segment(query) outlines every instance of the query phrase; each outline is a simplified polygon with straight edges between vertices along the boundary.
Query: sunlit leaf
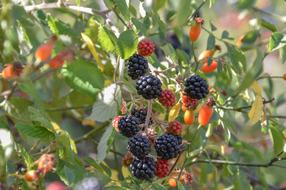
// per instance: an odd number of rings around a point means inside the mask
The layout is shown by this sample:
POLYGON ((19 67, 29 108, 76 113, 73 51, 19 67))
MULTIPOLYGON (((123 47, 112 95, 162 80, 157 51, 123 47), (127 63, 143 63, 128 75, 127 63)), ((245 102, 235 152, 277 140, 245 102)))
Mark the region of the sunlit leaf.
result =
POLYGON ((173 121, 177 118, 181 108, 181 104, 179 103, 177 103, 177 104, 173 106, 169 112, 168 122, 169 120, 169 122, 173 121))

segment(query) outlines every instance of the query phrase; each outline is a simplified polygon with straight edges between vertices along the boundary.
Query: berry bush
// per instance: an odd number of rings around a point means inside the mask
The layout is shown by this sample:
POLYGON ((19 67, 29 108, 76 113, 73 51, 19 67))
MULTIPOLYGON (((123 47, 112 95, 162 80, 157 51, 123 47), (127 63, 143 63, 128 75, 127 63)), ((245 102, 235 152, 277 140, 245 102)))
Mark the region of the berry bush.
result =
POLYGON ((285 12, 286 2, 276 0, 243 0, 229 1, 207 0, 60 0, 3 0, 0 4, 0 61, 1 65, 0 106, 0 190, 102 190, 114 190, 215 189, 255 190, 262 189, 286 189, 286 178, 283 174, 286 167, 285 91, 286 68, 283 64, 286 60, 285 12))

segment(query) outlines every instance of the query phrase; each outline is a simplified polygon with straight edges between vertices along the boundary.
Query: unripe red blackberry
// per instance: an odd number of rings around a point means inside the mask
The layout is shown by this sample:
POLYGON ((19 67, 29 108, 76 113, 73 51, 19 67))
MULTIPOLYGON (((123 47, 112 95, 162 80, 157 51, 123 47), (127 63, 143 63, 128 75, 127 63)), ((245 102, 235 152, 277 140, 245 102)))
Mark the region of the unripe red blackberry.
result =
POLYGON ((166 177, 168 174, 170 169, 168 161, 169 160, 157 159, 156 166, 156 170, 155 175, 159 177, 160 178, 166 177))
POLYGON ((144 56, 150 56, 155 50, 155 46, 154 42, 149 39, 144 39, 140 41, 137 48, 138 52, 139 55, 144 56))
POLYGON ((175 120, 171 122, 170 122, 167 128, 167 132, 172 134, 175 135, 181 135, 183 128, 183 126, 179 121, 175 120))
POLYGON ((137 79, 142 76, 146 74, 148 70, 149 69, 147 60, 142 56, 137 54, 134 54, 128 59, 127 64, 127 70, 128 74, 133 80, 137 79))
POLYGON ((155 76, 151 75, 146 75, 148 76, 141 76, 137 82, 136 81, 136 86, 137 92, 138 94, 143 96, 144 98, 150 100, 148 99, 153 99, 158 98, 161 94, 162 90, 161 86, 162 86, 160 79, 155 76))
POLYGON ((142 135, 136 135, 129 139, 128 144, 128 150, 136 157, 141 159, 145 157, 151 150, 151 146, 147 137, 142 135))
POLYGON ((194 75, 186 79, 184 84, 185 88, 184 87, 184 92, 193 99, 195 99, 199 100, 205 98, 208 94, 209 93, 208 84, 206 80, 197 75, 194 75))
POLYGON ((130 166, 131 173, 137 178, 143 180, 150 180, 154 177, 155 173, 155 162, 153 158, 151 157, 145 157, 144 159, 140 159, 136 158, 134 159, 130 166))
POLYGON ((121 117, 119 121, 118 126, 119 129, 121 134, 127 137, 131 137, 135 135, 140 131, 139 122, 137 118, 133 116, 124 116, 126 117, 121 117))
POLYGON ((163 106, 168 107, 173 107, 175 105, 176 101, 176 97, 174 93, 170 90, 166 89, 167 90, 163 90, 159 98, 159 101, 163 106))
POLYGON ((178 137, 180 136, 175 136, 171 134, 164 134, 156 139, 155 144, 155 149, 157 153, 157 156, 163 159, 168 160, 174 158, 178 156, 181 150, 181 138, 178 137))

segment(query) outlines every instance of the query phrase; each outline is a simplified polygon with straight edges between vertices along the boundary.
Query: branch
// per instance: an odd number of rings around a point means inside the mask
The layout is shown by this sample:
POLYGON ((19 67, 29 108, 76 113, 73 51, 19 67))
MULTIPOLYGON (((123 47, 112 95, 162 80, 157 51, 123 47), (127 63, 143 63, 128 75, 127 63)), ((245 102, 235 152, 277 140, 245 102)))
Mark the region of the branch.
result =
POLYGON ((108 125, 110 124, 110 122, 106 122, 104 123, 100 126, 98 126, 91 130, 87 133, 85 134, 81 137, 75 140, 75 143, 79 143, 93 137, 97 132, 104 128, 108 125))
POLYGON ((146 128, 147 128, 150 122, 151 115, 152 111, 152 100, 148 100, 147 117, 146 115, 146 117, 145 124, 144 124, 146 128))
POLYGON ((69 107, 55 108, 47 108, 46 111, 51 112, 56 112, 67 111, 72 110, 83 109, 91 107, 93 105, 84 105, 82 106, 73 106, 69 107))
POLYGON ((197 163, 207 163, 223 165, 231 165, 243 167, 266 167, 264 168, 273 167, 271 166, 276 167, 286 168, 285 166, 275 164, 275 162, 281 161, 282 160, 286 160, 286 158, 280 158, 276 157, 272 159, 268 162, 266 163, 253 163, 239 162, 223 160, 205 160, 199 159, 194 161, 189 164, 190 165, 197 163))
POLYGON ((199 64, 199 62, 195 54, 194 45, 193 41, 191 44, 191 46, 192 50, 194 59, 195 61, 195 65, 196 63, 195 68, 195 72, 197 72, 199 64))
MULTIPOLYGON (((251 108, 252 105, 249 105, 245 106, 235 108, 231 107, 216 106, 217 108, 227 110, 235 111, 239 112, 243 112, 244 109, 248 109, 251 108)), ((264 100, 263 103, 264 105, 270 103, 271 103, 276 99, 274 98, 273 98, 269 100, 264 100)))

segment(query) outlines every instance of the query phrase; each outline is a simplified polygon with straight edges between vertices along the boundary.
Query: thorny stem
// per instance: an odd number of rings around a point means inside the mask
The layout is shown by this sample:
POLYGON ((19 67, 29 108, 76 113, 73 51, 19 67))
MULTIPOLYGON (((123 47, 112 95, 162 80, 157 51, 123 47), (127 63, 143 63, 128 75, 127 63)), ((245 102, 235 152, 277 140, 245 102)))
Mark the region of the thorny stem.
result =
MULTIPOLYGON (((247 105, 249 106, 245 106, 234 108, 230 107, 216 106, 217 108, 221 109, 234 111, 243 112, 244 109, 248 109, 251 108, 252 105, 247 105)), ((264 100, 263 103, 264 104, 272 103, 275 99, 276 98, 273 98, 269 100, 264 100)))
POLYGON ((197 72, 199 66, 199 62, 196 56, 194 48, 194 44, 192 41, 191 46, 192 50, 194 59, 195 61, 195 70, 193 71, 197 72))
POLYGON ((147 114, 145 122, 145 124, 144 124, 147 129, 148 126, 150 121, 152 110, 152 100, 148 100, 147 114))

